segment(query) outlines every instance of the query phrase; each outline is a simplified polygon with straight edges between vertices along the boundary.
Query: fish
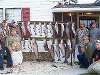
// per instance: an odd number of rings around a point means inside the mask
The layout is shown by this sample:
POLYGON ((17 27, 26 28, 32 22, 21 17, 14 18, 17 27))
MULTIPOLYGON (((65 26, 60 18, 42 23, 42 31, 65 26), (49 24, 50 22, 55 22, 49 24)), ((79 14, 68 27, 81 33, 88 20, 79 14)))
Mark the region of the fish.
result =
POLYGON ((32 36, 30 37, 35 37, 36 33, 36 29, 35 24, 30 24, 30 28, 32 36))
POLYGON ((39 21, 39 24, 36 24, 36 36, 40 36, 41 34, 41 23, 39 21))
POLYGON ((58 23, 56 21, 55 25, 55 29, 57 34, 58 34, 58 23))
POLYGON ((59 44, 58 46, 58 41, 59 40, 55 39, 54 50, 55 57, 57 57, 57 61, 61 61, 60 55, 59 44))
POLYGON ((52 37, 53 35, 52 23, 50 22, 47 26, 48 37, 52 37))
POLYGON ((66 24, 66 30, 65 28, 67 38, 71 39, 70 38, 70 32, 69 27, 69 23, 66 24))
POLYGON ((73 24, 72 22, 72 30, 74 34, 75 35, 76 35, 75 26, 74 22, 73 24))
POLYGON ((27 27, 27 28, 30 33, 31 33, 31 29, 29 21, 27 27))
POLYGON ((44 47, 45 51, 48 51, 49 50, 47 42, 47 39, 44 39, 44 47))
POLYGON ((59 45, 62 55, 62 57, 65 57, 65 46, 62 38, 59 45))
POLYGON ((35 54, 35 59, 39 59, 38 48, 38 46, 36 42, 36 39, 32 39, 31 43, 32 49, 35 54))
POLYGON ((22 27, 21 25, 22 33, 24 35, 26 35, 26 32, 25 27, 23 21, 22 23, 22 27))
POLYGON ((42 29, 41 34, 42 36, 46 36, 46 23, 44 22, 45 23, 41 25, 41 31, 42 29))
POLYGON ((53 39, 49 39, 51 40, 47 41, 48 47, 48 49, 51 55, 52 59, 54 59, 54 52, 53 43, 53 39))
POLYGON ((61 23, 61 37, 65 36, 63 35, 64 29, 64 25, 65 24, 61 23))

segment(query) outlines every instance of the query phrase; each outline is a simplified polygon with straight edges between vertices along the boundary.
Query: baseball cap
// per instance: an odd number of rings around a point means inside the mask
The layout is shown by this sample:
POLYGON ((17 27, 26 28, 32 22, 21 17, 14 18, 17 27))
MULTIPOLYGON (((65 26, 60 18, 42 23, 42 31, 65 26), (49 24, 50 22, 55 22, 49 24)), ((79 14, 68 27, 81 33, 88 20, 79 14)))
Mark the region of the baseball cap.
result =
POLYGON ((100 40, 96 40, 96 44, 100 44, 100 40))

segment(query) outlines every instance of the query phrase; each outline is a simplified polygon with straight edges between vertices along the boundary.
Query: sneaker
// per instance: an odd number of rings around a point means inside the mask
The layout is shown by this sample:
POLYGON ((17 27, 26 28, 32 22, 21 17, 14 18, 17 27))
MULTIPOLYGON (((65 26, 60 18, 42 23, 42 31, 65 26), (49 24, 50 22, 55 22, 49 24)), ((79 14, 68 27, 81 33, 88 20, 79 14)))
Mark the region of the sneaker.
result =
POLYGON ((0 66, 0 70, 4 70, 4 68, 1 64, 0 66))
POLYGON ((0 66, 0 70, 4 70, 3 66, 2 69, 0 66))
POLYGON ((11 64, 7 65, 9 64, 7 64, 6 68, 10 68, 14 65, 11 64))

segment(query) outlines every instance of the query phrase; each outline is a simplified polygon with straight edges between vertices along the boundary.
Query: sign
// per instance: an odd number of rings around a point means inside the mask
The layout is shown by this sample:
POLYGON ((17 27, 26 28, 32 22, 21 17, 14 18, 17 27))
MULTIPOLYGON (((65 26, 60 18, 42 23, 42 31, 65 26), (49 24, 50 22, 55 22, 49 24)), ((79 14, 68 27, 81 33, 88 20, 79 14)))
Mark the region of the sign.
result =
POLYGON ((24 21, 30 21, 30 8, 22 8, 22 21, 26 22, 24 21))

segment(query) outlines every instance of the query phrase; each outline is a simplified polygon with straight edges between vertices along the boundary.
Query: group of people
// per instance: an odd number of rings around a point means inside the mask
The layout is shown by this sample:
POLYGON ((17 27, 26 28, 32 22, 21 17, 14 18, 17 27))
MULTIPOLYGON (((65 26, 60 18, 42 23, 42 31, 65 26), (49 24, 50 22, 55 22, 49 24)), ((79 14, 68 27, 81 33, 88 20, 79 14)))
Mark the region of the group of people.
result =
POLYGON ((96 22, 93 22, 90 26, 90 30, 86 28, 84 24, 82 23, 80 23, 80 26, 78 30, 77 31, 78 45, 78 49, 79 55, 78 53, 77 57, 79 61, 80 67, 84 68, 88 68, 91 64, 99 60, 100 60, 100 31, 99 27, 98 29, 97 26, 96 22))
POLYGON ((12 70, 16 67, 18 66, 16 65, 20 65, 22 62, 23 58, 21 46, 21 38, 18 33, 18 28, 15 21, 12 21, 11 25, 8 25, 7 20, 3 20, 2 25, 1 23, 0 34, 0 70, 4 70, 3 62, 5 61, 3 61, 6 55, 7 63, 7 68, 14 68, 12 70))
MULTIPOLYGON (((4 57, 6 54, 7 58, 6 56, 7 60, 7 65, 8 69, 10 67, 14 69, 16 67, 22 63, 23 59, 21 44, 21 37, 19 35, 19 31, 18 26, 17 26, 15 21, 12 21, 11 25, 8 25, 7 20, 3 20, 0 30, 0 70, 4 70, 3 63, 4 57)), ((87 29, 83 23, 80 23, 80 25, 76 32, 77 37, 76 35, 77 39, 78 38, 77 42, 78 40, 78 49, 79 55, 78 53, 77 57, 79 61, 80 67, 88 68, 92 63, 99 60, 100 58, 100 29, 97 28, 97 26, 96 22, 93 22, 90 26, 90 30, 87 29)), ((38 58, 38 52, 36 51, 36 58, 38 58)), ((35 48, 33 49, 37 50, 37 48, 35 48)), ((35 40, 32 41, 36 42, 35 40)))

